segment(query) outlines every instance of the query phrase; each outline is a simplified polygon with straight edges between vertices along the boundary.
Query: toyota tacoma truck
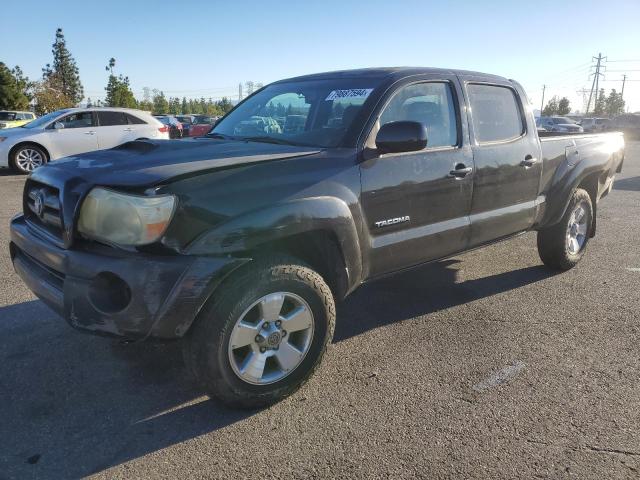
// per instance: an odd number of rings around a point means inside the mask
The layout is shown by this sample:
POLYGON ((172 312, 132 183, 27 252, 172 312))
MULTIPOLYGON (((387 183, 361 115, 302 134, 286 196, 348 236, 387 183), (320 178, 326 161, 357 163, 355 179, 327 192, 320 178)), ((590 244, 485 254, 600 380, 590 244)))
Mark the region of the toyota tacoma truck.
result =
POLYGON ((538 135, 532 109, 519 83, 494 75, 455 70, 416 68, 382 68, 316 74, 276 82, 257 91, 230 111, 206 137, 184 141, 133 141, 113 149, 72 156, 37 168, 24 183, 23 212, 11 220, 10 252, 14 268, 29 288, 76 329, 134 339, 182 340, 186 367, 209 394, 235 406, 252 407, 273 403, 297 390, 318 366, 335 328, 335 304, 365 282, 534 230, 542 262, 553 269, 568 270, 580 262, 590 238, 595 235, 598 202, 610 191, 624 160, 624 140, 619 133, 538 135), (282 128, 288 116, 304 119, 296 129, 282 128), (282 126, 262 130, 257 117, 282 126))

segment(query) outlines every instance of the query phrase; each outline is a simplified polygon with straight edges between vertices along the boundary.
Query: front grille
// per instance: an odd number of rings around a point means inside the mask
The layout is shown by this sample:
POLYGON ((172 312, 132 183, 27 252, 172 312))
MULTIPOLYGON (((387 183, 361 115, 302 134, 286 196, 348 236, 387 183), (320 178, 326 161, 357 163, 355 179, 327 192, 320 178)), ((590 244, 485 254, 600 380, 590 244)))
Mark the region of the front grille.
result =
POLYGON ((25 218, 31 226, 43 231, 61 241, 63 238, 63 224, 60 199, 58 189, 54 187, 34 181, 30 181, 25 188, 25 218))

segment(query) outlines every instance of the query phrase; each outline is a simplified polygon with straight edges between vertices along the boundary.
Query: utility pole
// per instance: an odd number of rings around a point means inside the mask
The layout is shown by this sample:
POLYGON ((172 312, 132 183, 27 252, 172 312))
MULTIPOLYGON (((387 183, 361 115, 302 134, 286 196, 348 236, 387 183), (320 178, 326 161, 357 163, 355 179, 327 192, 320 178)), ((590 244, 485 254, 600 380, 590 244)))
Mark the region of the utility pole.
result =
POLYGON ((243 93, 243 89, 241 81, 238 86, 238 101, 242 101, 243 93))
POLYGON ((591 102, 591 100, 594 96, 595 91, 594 107, 594 111, 597 102, 597 98, 599 85, 599 77, 604 75, 600 72, 603 60, 607 60, 605 56, 604 58, 600 52, 598 57, 592 57, 592 60, 597 61, 595 68, 594 77, 592 84, 591 90, 586 110, 585 115, 588 114, 589 109, 591 102))
POLYGON ((542 112, 544 108, 544 99, 545 95, 546 85, 543 85, 542 98, 540 113, 540 116, 542 116, 542 112))
POLYGON ((625 74, 623 75, 622 86, 621 95, 621 99, 623 99, 624 95, 625 82, 626 82, 627 75, 625 74))

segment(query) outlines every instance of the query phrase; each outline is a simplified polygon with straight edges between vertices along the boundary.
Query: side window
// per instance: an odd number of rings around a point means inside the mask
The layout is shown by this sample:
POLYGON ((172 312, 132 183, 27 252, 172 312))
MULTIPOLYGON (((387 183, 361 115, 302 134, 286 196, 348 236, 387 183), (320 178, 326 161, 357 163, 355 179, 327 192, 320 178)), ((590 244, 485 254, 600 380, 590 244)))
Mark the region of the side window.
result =
POLYGON ((414 84, 401 88, 393 97, 382 113, 379 119, 380 127, 388 123, 399 121, 416 121, 424 124, 427 129, 427 147, 457 146, 457 119, 450 84, 440 82, 414 84))
POLYGON ((93 116, 92 112, 79 112, 72 114, 68 115, 60 120, 57 120, 57 122, 61 122, 64 126, 65 129, 72 128, 85 128, 94 126, 93 116))
POLYGON ((129 124, 146 124, 146 122, 135 116, 130 114, 125 114, 129 124))
POLYGON ((524 134, 524 123, 515 93, 511 88, 498 86, 477 84, 469 84, 467 88, 469 95, 472 121, 476 140, 481 143, 512 140, 524 134))
POLYGON ((111 111, 97 111, 100 126, 108 126, 127 125, 128 121, 123 112, 111 111))

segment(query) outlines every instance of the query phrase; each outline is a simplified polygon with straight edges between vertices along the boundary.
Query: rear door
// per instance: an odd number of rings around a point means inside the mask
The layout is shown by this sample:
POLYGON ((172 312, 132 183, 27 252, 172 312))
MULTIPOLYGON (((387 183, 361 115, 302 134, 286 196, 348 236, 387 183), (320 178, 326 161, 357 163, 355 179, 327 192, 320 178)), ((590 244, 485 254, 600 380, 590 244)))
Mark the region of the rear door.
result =
POLYGON ((370 271, 366 275, 371 277, 446 256, 465 249, 468 241, 473 171, 471 150, 466 139, 467 130, 460 119, 463 111, 462 94, 455 75, 439 74, 408 80, 394 88, 385 98, 366 141, 361 164, 362 200, 369 237, 368 263, 370 271), (387 123, 402 120, 418 121, 426 125, 428 134, 428 146, 421 151, 380 155, 375 148, 375 138, 381 126, 387 123), (456 177, 451 172, 455 169, 461 170, 456 177))
POLYGON ((125 132, 127 132, 127 141, 131 141, 135 140, 139 138, 153 138, 157 134, 152 127, 143 120, 137 116, 133 114, 125 113, 128 123, 127 127, 125 128, 125 132))
POLYGON ((462 77, 469 104, 470 128, 475 169, 471 210, 471 237, 470 246, 476 246, 529 229, 534 223, 541 172, 540 147, 533 115, 526 113, 519 89, 509 81, 489 83, 462 77))
POLYGON ((107 149, 115 147, 134 139, 132 138, 133 129, 128 125, 128 120, 124 112, 118 111, 101 110, 97 112, 98 120, 99 125, 97 129, 98 135, 98 144, 100 149, 107 149))

